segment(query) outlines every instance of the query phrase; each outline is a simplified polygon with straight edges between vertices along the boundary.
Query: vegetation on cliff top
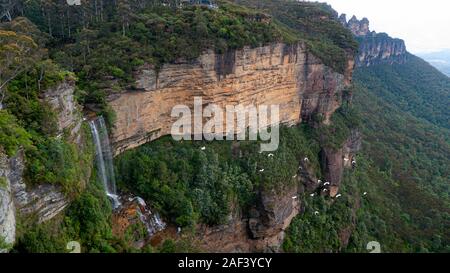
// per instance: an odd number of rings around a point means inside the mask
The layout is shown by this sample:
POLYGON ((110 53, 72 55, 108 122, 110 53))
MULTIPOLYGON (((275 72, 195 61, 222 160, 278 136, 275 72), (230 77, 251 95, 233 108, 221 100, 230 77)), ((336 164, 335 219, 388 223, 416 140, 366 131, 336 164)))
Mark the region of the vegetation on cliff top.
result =
POLYGON ((278 41, 292 42, 289 32, 280 28, 266 15, 225 1, 220 3, 220 9, 212 9, 202 6, 186 6, 182 8, 172 5, 162 5, 162 1, 105 1, 100 11, 88 2, 79 7, 66 5, 65 1, 53 2, 48 6, 44 6, 38 1, 31 1, 24 6, 24 14, 50 36, 51 57, 65 69, 76 72, 79 79, 81 101, 86 104, 104 105, 106 94, 133 87, 133 71, 145 63, 150 64, 159 69, 163 64, 194 59, 206 50, 212 49, 220 53, 246 46, 255 47, 278 41), (61 17, 60 13, 69 15, 70 11, 70 18, 61 17), (61 28, 54 28, 54 24, 61 25, 61 28))
POLYGON ((42 97, 47 90, 63 82, 71 82, 75 80, 73 74, 62 69, 50 59, 44 46, 46 41, 45 37, 27 18, 18 18, 12 22, 0 24, 0 39, 2 43, 0 49, 2 69, 0 80, 3 85, 0 91, 1 103, 4 109, 0 111, 0 144, 9 156, 14 156, 21 147, 24 151, 26 163, 25 180, 29 185, 47 183, 61 185, 64 192, 68 194, 78 194, 81 188, 81 184, 86 180, 86 167, 91 160, 89 153, 69 141, 68 132, 58 137, 57 112, 42 97))
POLYGON ((41 1, 34 0, 24 3, 22 13, 47 35, 51 58, 67 70, 75 72, 79 79, 78 83, 80 102, 99 112, 108 113, 106 105, 106 96, 112 92, 133 88, 133 71, 145 63, 153 65, 157 70, 164 64, 193 59, 209 48, 220 53, 246 46, 256 47, 275 42, 291 43, 304 40, 313 53, 339 72, 344 72, 347 58, 354 53, 357 46, 349 31, 339 24, 336 15, 329 6, 316 3, 303 3, 286 0, 270 4, 268 0, 255 7, 254 3, 241 3, 248 6, 237 5, 229 1, 218 1, 218 9, 195 5, 179 6, 177 1, 157 1, 120 1, 104 0, 95 7, 94 2, 84 3, 80 6, 68 6, 64 0, 46 2, 45 6, 41 1), (265 14, 258 9, 264 9, 265 14))

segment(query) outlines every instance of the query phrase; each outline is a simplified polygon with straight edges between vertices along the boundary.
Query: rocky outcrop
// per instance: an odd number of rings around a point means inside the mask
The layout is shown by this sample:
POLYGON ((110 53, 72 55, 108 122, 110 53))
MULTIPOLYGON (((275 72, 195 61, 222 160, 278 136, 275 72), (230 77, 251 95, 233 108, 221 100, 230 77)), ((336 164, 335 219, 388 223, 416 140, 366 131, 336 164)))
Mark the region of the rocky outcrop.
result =
POLYGON ((384 33, 377 33, 374 31, 370 31, 369 25, 369 21, 366 17, 359 21, 354 15, 347 23, 345 14, 342 14, 339 18, 340 22, 352 32, 357 38, 360 44, 359 53, 356 59, 356 66, 368 66, 380 64, 402 64, 406 62, 408 56, 404 40, 392 38, 388 35, 384 33))
POLYGON ((136 74, 135 90, 129 90, 109 96, 109 102, 116 114, 116 120, 112 135, 113 146, 117 154, 170 133, 171 126, 178 119, 171 117, 172 108, 177 105, 187 105, 192 109, 195 96, 201 96, 205 105, 213 103, 224 108, 227 105, 271 105, 276 104, 280 106, 280 119, 282 123, 293 124, 310 120, 316 114, 322 114, 326 123, 332 114, 341 104, 341 92, 351 81, 354 60, 349 56, 347 71, 344 75, 335 72, 306 50, 305 44, 286 45, 279 43, 257 48, 246 48, 221 54, 207 52, 194 61, 166 64, 158 71, 148 65, 141 68, 136 74))
MULTIPOLYGON (((11 187, 9 176, 11 171, 9 165, 9 160, 4 154, 0 152, 0 243, 3 241, 4 244, 10 245, 14 243, 15 239, 15 227, 16 223, 15 218, 15 208, 12 196, 11 187)), ((1 249, 1 243, 0 245, 0 253, 7 251, 6 249, 1 249)))
POLYGON ((362 137, 360 131, 355 129, 356 130, 352 130, 349 136, 341 148, 337 149, 327 147, 323 147, 320 154, 321 164, 322 169, 325 176, 325 181, 330 183, 328 190, 330 196, 334 197, 338 194, 341 183, 343 178, 344 168, 352 168, 356 167, 356 153, 361 149, 362 141, 362 137))
POLYGON ((367 36, 361 37, 360 40, 360 52, 356 60, 356 64, 359 66, 369 66, 379 64, 401 64, 405 63, 408 57, 405 44, 403 40, 399 39, 395 39, 390 37, 386 34, 382 33, 372 33, 367 36))
MULTIPOLYGON (((363 20, 358 20, 354 15, 346 24, 347 28, 356 36, 365 36, 369 34, 370 33, 369 24, 369 20, 366 18, 361 19, 363 20)), ((341 22, 346 22, 346 17, 344 13, 340 18, 341 22)))
POLYGON ((334 198, 338 193, 340 185, 342 180, 344 168, 342 148, 340 149, 336 149, 325 147, 321 150, 320 156, 321 160, 321 164, 325 177, 325 181, 330 183, 329 190, 329 195, 334 198))
POLYGON ((9 166, 10 171, 9 178, 11 186, 11 191, 17 212, 24 215, 35 216, 38 223, 44 222, 53 218, 68 205, 68 201, 62 192, 57 186, 45 184, 32 187, 27 186, 23 180, 23 174, 25 166, 24 158, 21 152, 17 156, 10 159, 9 166))
POLYGON ((74 98, 75 84, 74 80, 67 79, 53 88, 51 88, 43 92, 42 99, 49 104, 54 112, 57 116, 58 133, 59 137, 65 134, 71 138, 71 140, 79 144, 81 140, 81 136, 80 131, 83 119, 81 113, 81 108, 74 98))
POLYGON ((299 177, 297 182, 283 189, 273 190, 260 190, 256 204, 244 216, 242 211, 235 210, 230 216, 227 224, 213 227, 207 226, 201 226, 197 231, 199 235, 200 241, 198 242, 201 249, 208 252, 279 252, 285 235, 285 231, 291 223, 292 219, 300 213, 301 205, 298 197, 303 180, 299 177))
POLYGON ((144 237, 139 230, 133 230, 132 234, 133 241, 132 243, 135 248, 142 248, 145 244, 147 240, 157 233, 165 229, 166 228, 166 224, 157 213, 151 210, 143 199, 139 197, 130 195, 125 195, 120 197, 121 206, 113 212, 112 220, 113 234, 120 238, 124 238, 126 233, 130 231, 130 228, 137 225, 143 225, 145 228, 147 233, 144 237))

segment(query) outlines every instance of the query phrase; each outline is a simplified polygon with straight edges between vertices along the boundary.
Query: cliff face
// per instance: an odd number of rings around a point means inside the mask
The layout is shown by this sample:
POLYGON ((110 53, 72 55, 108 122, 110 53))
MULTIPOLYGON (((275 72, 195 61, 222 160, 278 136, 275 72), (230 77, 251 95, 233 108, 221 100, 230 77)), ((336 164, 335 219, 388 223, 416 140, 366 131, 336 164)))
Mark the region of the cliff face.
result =
POLYGON ((379 64, 392 64, 396 63, 401 64, 405 63, 408 56, 404 40, 392 38, 388 35, 384 33, 377 33, 374 31, 370 31, 369 24, 369 20, 366 18, 359 20, 354 16, 347 22, 345 14, 342 14, 339 19, 341 23, 351 31, 357 38, 360 44, 359 53, 356 59, 356 66, 367 66, 379 64))
MULTIPOLYGON (((58 186, 45 184, 32 187, 26 185, 23 179, 25 167, 25 158, 23 152, 20 150, 16 156, 9 158, 0 151, 0 234, 8 244, 13 244, 15 240, 17 217, 21 216, 28 221, 40 223, 50 220, 63 211, 69 203, 69 201, 58 186)), ((79 105, 75 103, 73 95, 75 86, 73 82, 64 82, 53 88, 44 92, 42 99, 49 104, 57 115, 57 121, 60 137, 63 133, 67 133, 70 140, 79 144, 81 140, 81 130, 82 118, 79 105)))
POLYGON ((19 153, 16 157, 11 158, 9 161, 9 167, 10 171, 9 175, 9 179, 11 187, 11 191, 16 211, 24 215, 32 215, 36 217, 37 222, 41 223, 51 219, 64 209, 68 205, 68 201, 58 187, 53 185, 41 185, 34 187, 27 187, 22 178, 25 167, 25 162, 23 154, 19 153))
POLYGON ((358 20, 354 15, 347 23, 346 19, 346 15, 342 14, 339 18, 340 21, 356 36, 365 36, 369 34, 370 32, 369 24, 369 20, 366 18, 361 19, 363 20, 358 20))
POLYGON ((305 189, 308 179, 313 179, 307 171, 305 176, 300 174, 296 183, 279 190, 267 190, 261 189, 256 202, 249 212, 244 216, 241 211, 236 210, 230 216, 227 224, 215 227, 203 226, 198 229, 199 247, 208 252, 279 252, 285 236, 285 231, 289 226, 293 218, 299 214, 301 210, 301 204, 298 198, 293 198, 305 189))
POLYGON ((327 182, 330 182, 329 191, 329 195, 334 198, 338 193, 342 180, 343 176, 344 168, 352 168, 356 166, 356 161, 355 157, 357 152, 361 149, 362 142, 362 138, 361 133, 357 130, 353 130, 348 138, 341 148, 337 149, 338 150, 325 147, 322 148, 320 156, 321 160, 321 165, 324 172, 325 177, 324 177, 327 182))
POLYGON ((171 126, 177 120, 169 115, 175 105, 186 105, 193 109, 194 96, 201 96, 205 105, 211 103, 224 107, 228 105, 269 105, 278 104, 280 108, 280 121, 289 125, 309 120, 316 114, 323 114, 327 123, 332 114, 341 104, 341 93, 351 81, 353 60, 349 57, 347 72, 343 75, 335 72, 307 51, 303 44, 290 45, 274 44, 252 49, 246 48, 221 55, 210 52, 203 54, 196 61, 164 65, 158 73, 150 67, 143 67, 136 75, 136 87, 140 90, 123 92, 109 97, 109 103, 116 113, 117 118, 112 135, 113 146, 116 154, 170 133, 171 126))
MULTIPOLYGON (((3 242, 9 245, 14 243, 15 239, 15 208, 14 203, 12 197, 11 184, 9 178, 11 170, 9 167, 9 161, 7 157, 0 152, 0 243, 2 239, 3 242)), ((0 253, 5 252, 7 249, 1 249, 0 245, 0 253)))
POLYGON ((50 105, 52 109, 57 115, 58 134, 60 135, 67 133, 71 141, 79 144, 81 140, 81 135, 80 131, 82 123, 82 114, 80 105, 76 102, 74 97, 75 83, 74 81, 64 81, 55 87, 45 91, 42 96, 42 99, 50 105))
POLYGON ((39 223, 44 222, 51 219, 61 212, 68 204, 68 201, 62 193, 56 186, 50 185, 41 185, 31 188, 26 186, 23 180, 23 172, 25 167, 25 163, 23 153, 19 152, 17 156, 8 159, 5 155, 0 155, 0 177, 3 181, 0 190, 0 195, 1 199, 0 206, 0 234, 8 244, 13 244, 15 241, 17 216, 23 216, 39 223))
MULTIPOLYGON (((321 114, 324 118, 324 122, 328 123, 332 114, 341 105, 343 92, 351 83, 354 61, 349 56, 346 72, 341 74, 335 72, 306 50, 305 45, 272 44, 268 46, 256 48, 246 48, 220 55, 210 52, 203 54, 196 61, 164 65, 158 73, 151 66, 145 66, 136 73, 136 90, 110 95, 109 102, 118 117, 112 132, 112 142, 116 154, 168 134, 175 119, 170 116, 173 107, 177 105, 186 105, 193 109, 194 96, 201 96, 204 105, 213 103, 222 107, 226 105, 280 105, 280 122, 287 124, 295 124, 313 119, 314 115, 321 114)), ((245 252, 254 251, 279 251, 284 238, 284 231, 301 209, 301 204, 295 196, 302 192, 313 192, 318 186, 318 180, 308 162, 300 162, 298 179, 297 183, 278 191, 259 190, 257 203, 247 212, 235 210, 230 216, 227 224, 215 227, 199 226, 199 244, 203 250, 216 252, 221 251, 245 252)), ((337 178, 333 180, 337 191, 343 172, 343 148, 338 152, 332 151, 324 157, 337 168, 324 170, 337 178)))

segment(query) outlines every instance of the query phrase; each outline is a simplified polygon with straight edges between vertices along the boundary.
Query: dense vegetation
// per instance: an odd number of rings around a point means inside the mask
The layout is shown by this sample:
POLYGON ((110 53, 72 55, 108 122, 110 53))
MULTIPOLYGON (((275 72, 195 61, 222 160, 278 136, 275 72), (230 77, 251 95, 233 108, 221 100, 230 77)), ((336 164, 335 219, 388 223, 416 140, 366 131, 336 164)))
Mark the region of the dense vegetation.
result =
MULTIPOLYGON (((386 222, 387 229, 396 235, 390 235, 391 240, 398 240, 403 242, 393 249, 404 251, 433 251, 448 252, 450 244, 450 206, 449 191, 450 173, 448 169, 450 162, 450 132, 448 128, 448 102, 450 87, 450 80, 420 59, 411 56, 406 64, 392 67, 374 67, 375 75, 362 70, 356 73, 356 82, 361 86, 360 93, 356 95, 356 103, 361 110, 365 123, 364 132, 366 141, 365 154, 373 160, 373 164, 387 179, 380 175, 373 177, 374 181, 386 181, 386 186, 378 189, 380 201, 372 205, 371 210, 385 210, 380 215, 382 220, 386 222), (402 95, 407 97, 409 106, 405 109, 397 99, 393 100, 391 94, 400 97, 398 93, 400 88, 406 92, 402 95), (397 83, 390 80, 386 73, 376 74, 383 70, 390 71, 395 68, 393 75, 401 75, 397 83), (386 89, 378 88, 377 84, 385 77, 393 84, 386 89), (431 105, 431 109, 424 109, 424 103, 431 105)), ((375 186, 381 183, 370 183, 375 186)))
POLYGON ((262 10, 270 14, 280 22, 286 26, 294 30, 296 35, 307 44, 308 48, 326 64, 333 68, 337 71, 343 73, 346 67, 346 60, 354 55, 357 50, 358 46, 352 35, 347 29, 343 28, 341 24, 337 19, 338 15, 328 4, 315 2, 303 2, 292 0, 233 0, 233 2, 262 10))
POLYGON ((290 228, 284 246, 285 250, 291 252, 326 252, 339 250, 349 252, 366 252, 366 244, 371 241, 379 241, 383 252, 448 252, 450 244, 450 202, 449 198, 450 134, 444 117, 448 120, 448 109, 444 109, 444 105, 448 103, 450 80, 416 57, 411 56, 405 65, 382 65, 356 69, 355 77, 354 106, 361 116, 364 145, 357 159, 357 168, 351 172, 346 172, 341 191, 344 199, 338 200, 330 206, 330 200, 305 200, 306 213, 296 218, 290 228), (353 230, 347 247, 342 243, 348 229, 353 230), (310 212, 320 209, 321 214, 316 216, 310 212))
POLYGON ((406 65, 382 65, 366 68, 361 68, 356 71, 356 77, 362 86, 372 91, 376 96, 381 97, 391 105, 411 114, 418 118, 423 119, 441 127, 450 129, 450 106, 449 108, 450 95, 449 78, 418 57, 409 54, 408 60, 406 65))
POLYGON ((245 210, 255 202, 256 194, 261 188, 268 189, 280 189, 284 186, 295 181, 292 177, 297 171, 299 161, 306 156, 313 158, 317 158, 319 146, 312 135, 310 127, 304 126, 297 128, 282 128, 280 148, 276 152, 274 157, 268 157, 268 153, 259 153, 259 142, 233 142, 229 141, 208 143, 204 142, 177 142, 168 137, 161 139, 120 155, 116 160, 118 181, 120 187, 124 190, 128 190, 139 194, 148 200, 168 219, 181 226, 193 226, 197 223, 204 223, 212 225, 225 223, 232 207, 245 210), (263 174, 258 170, 264 169, 263 174), (207 147, 203 151, 200 147, 207 147))
POLYGON ((225 1, 220 3, 219 9, 188 5, 182 8, 169 1, 169 5, 162 5, 164 1, 113 1, 107 0, 99 2, 97 7, 92 2, 77 6, 68 6, 65 0, 60 0, 44 5, 37 1, 29 1, 25 6, 22 13, 50 36, 50 56, 66 70, 75 72, 78 78, 79 98, 81 103, 104 115, 111 124, 114 115, 106 105, 107 94, 133 88, 133 71, 145 64, 150 65, 157 70, 164 64, 194 59, 206 50, 211 49, 221 53, 246 46, 255 47, 278 41, 291 42, 295 41, 289 31, 281 28, 264 14, 238 6, 225 1), (62 25, 56 29, 55 25, 62 25))

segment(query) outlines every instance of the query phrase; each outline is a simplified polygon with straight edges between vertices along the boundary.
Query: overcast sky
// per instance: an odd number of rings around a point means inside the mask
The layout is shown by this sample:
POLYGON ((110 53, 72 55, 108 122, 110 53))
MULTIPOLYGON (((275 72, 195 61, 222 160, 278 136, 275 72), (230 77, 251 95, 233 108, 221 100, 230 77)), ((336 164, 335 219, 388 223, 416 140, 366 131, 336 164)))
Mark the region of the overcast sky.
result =
POLYGON ((326 2, 332 5, 334 9, 341 13, 346 13, 349 20, 353 14, 360 19, 364 17, 368 18, 370 22, 371 30, 388 33, 392 37, 404 39, 409 52, 416 53, 438 51, 444 49, 450 49, 450 0, 317 0, 320 2, 326 2))

